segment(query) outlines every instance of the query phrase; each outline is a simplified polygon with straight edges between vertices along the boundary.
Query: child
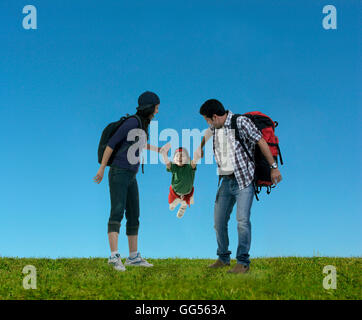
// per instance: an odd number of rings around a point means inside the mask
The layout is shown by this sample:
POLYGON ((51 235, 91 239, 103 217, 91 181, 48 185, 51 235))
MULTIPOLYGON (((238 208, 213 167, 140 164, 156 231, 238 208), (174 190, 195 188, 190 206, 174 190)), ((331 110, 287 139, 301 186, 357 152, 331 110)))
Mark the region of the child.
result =
POLYGON ((159 151, 163 156, 167 169, 167 171, 172 173, 172 179, 170 188, 170 192, 168 198, 169 206, 170 210, 174 210, 177 205, 181 204, 179 209, 177 213, 177 217, 180 218, 183 216, 187 206, 194 203, 194 188, 193 186, 197 161, 194 160, 190 161, 190 156, 185 148, 178 148, 175 152, 173 162, 170 162, 167 156, 168 151, 172 146, 168 143, 159 151))

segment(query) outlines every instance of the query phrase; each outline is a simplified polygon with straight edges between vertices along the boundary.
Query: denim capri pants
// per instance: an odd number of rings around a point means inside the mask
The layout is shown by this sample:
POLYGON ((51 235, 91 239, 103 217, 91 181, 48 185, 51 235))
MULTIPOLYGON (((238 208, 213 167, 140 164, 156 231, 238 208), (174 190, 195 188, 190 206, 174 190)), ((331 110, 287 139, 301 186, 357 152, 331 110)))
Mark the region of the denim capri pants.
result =
POLYGON ((137 235, 139 227, 139 194, 136 176, 137 172, 115 166, 111 166, 108 174, 111 204, 111 210, 108 225, 108 233, 113 232, 119 233, 122 220, 125 212, 127 222, 126 223, 126 235, 137 235))

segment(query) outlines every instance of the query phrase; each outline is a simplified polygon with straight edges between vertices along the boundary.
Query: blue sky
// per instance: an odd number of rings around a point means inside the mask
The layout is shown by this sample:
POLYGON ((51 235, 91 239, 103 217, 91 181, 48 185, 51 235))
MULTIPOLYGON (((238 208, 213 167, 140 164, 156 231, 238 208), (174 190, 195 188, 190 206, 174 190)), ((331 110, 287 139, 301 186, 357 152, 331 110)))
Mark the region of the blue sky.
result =
MULTIPOLYGON (((0 255, 26 257, 106 257, 109 253, 106 230, 110 207, 107 176, 99 186, 91 181, 98 169, 97 148, 100 135, 104 127, 124 114, 134 112, 139 94, 146 90, 153 90, 160 96, 161 104, 157 118, 159 129, 173 128, 181 134, 181 129, 206 128, 206 123, 199 114, 200 105, 209 98, 217 98, 229 109, 236 113, 260 110, 279 122, 277 131, 285 164, 281 169, 283 181, 269 196, 262 194, 259 202, 254 201, 251 214, 252 234, 251 256, 361 256, 361 160, 360 126, 361 120, 361 21, 359 1, 133 1, 0 1, 0 127, 2 182, 0 189, 0 255), (22 8, 29 3, 37 7, 38 30, 25 30, 22 26, 22 8), (322 7, 332 3, 337 9, 337 30, 325 30, 322 26, 322 7)), ((216 241, 213 226, 213 208, 217 187, 216 165, 199 164, 195 181, 195 203, 180 221, 168 208, 167 196, 171 177, 162 164, 145 166, 145 174, 138 173, 141 207, 139 249, 145 257, 173 257, 216 258, 216 241)), ((235 209, 229 224, 230 248, 235 258, 237 241, 235 209)), ((124 222, 121 229, 119 248, 122 257, 128 253, 124 222)))

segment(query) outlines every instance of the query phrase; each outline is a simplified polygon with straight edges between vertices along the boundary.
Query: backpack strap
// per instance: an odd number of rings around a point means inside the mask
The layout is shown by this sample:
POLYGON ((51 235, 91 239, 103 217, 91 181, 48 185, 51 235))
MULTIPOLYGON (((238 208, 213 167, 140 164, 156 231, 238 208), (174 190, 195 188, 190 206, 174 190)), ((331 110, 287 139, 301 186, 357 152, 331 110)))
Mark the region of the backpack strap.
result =
MULTIPOLYGON (((240 136, 239 129, 237 126, 237 119, 239 116, 243 116, 240 114, 234 114, 231 119, 231 129, 234 129, 235 134, 235 138, 239 141, 245 152, 251 161, 254 162, 254 160, 251 156, 246 147, 243 140, 240 136)), ((259 201, 258 195, 257 194, 261 191, 258 191, 256 186, 255 184, 255 180, 251 183, 253 183, 253 187, 255 196, 257 201, 259 201)), ((220 183, 220 180, 219 181, 220 183)))
POLYGON ((278 143, 268 143, 270 142, 266 143, 270 146, 273 146, 277 148, 278 149, 278 153, 280 160, 281 165, 283 165, 283 161, 279 145, 278 143))
MULTIPOLYGON (((135 115, 132 115, 126 114, 126 116, 124 116, 119 120, 123 120, 121 126, 120 124, 119 129, 124 123, 124 122, 133 117, 137 117, 135 118, 137 119, 139 124, 141 124, 141 121, 139 117, 135 115)), ((133 143, 123 143, 123 144, 117 151, 117 153, 121 153, 127 150, 132 144, 133 143)))
POLYGON ((137 114, 135 114, 130 116, 129 117, 129 118, 132 117, 136 118, 138 120, 139 126, 141 129, 144 129, 142 123, 141 119, 140 118, 137 114))
POLYGON ((254 160, 251 156, 246 147, 243 141, 243 139, 241 139, 238 127, 237 126, 237 118, 242 115, 238 114, 234 114, 231 119, 231 129, 234 129, 235 134, 235 138, 239 141, 247 155, 252 162, 254 162, 254 160))
MULTIPOLYGON (((134 114, 133 117, 134 117, 138 120, 139 126, 139 127, 145 131, 145 129, 143 127, 142 121, 138 115, 136 114, 134 114)), ((142 156, 142 162, 141 166, 142 170, 142 174, 144 174, 144 161, 143 163, 144 158, 142 156)))
POLYGON ((283 161, 280 149, 279 145, 278 143, 277 147, 279 155, 281 165, 283 165, 283 161))
MULTIPOLYGON (((136 118, 138 122, 138 127, 144 130, 142 123, 142 122, 139 116, 135 114, 133 115, 125 114, 127 115, 123 117, 120 119, 124 118, 123 123, 121 125, 127 120, 130 118, 136 118)), ((133 143, 129 144, 128 143, 124 143, 120 149, 119 148, 117 152, 121 153, 127 150, 133 143)), ((144 175, 144 164, 142 160, 142 172, 144 175)))

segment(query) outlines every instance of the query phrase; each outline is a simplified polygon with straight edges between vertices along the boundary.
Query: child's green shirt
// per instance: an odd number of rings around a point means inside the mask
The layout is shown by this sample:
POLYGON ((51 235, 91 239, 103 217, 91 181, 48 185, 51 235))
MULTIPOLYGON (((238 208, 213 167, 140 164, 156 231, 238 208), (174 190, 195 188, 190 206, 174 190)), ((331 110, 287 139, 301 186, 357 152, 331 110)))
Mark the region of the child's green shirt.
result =
POLYGON ((167 171, 172 173, 172 178, 171 185, 174 191, 179 194, 187 194, 191 192, 192 190, 193 185, 195 176, 196 166, 194 170, 191 165, 192 164, 186 164, 182 166, 179 166, 174 163, 171 162, 171 166, 169 170, 167 167, 167 171))

